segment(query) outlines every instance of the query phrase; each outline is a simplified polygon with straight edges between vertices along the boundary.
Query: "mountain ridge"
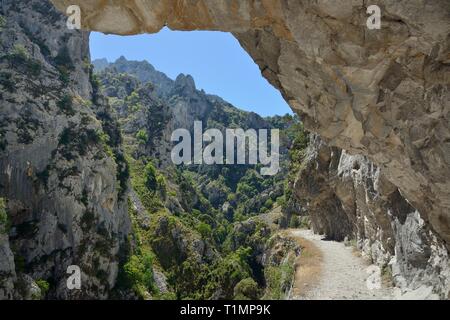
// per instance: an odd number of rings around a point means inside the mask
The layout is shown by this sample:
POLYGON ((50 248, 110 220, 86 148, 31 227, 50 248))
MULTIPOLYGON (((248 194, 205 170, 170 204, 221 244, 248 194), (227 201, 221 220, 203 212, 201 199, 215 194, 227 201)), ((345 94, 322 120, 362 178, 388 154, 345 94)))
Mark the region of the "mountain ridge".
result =
POLYGON ((205 94, 212 101, 217 101, 221 103, 228 104, 241 111, 257 115, 263 118, 269 118, 283 115, 262 116, 253 111, 245 110, 239 107, 234 106, 233 104, 217 94, 208 93, 203 90, 196 87, 195 79, 192 75, 184 73, 179 73, 175 79, 170 78, 167 74, 155 68, 151 62, 147 60, 129 60, 123 55, 112 62, 105 58, 94 59, 92 62, 96 73, 101 72, 109 68, 115 68, 119 72, 127 73, 136 77, 143 83, 151 82, 155 86, 155 90, 158 97, 165 98, 170 94, 170 88, 177 85, 181 86, 189 84, 192 89, 197 90, 201 93, 205 94))

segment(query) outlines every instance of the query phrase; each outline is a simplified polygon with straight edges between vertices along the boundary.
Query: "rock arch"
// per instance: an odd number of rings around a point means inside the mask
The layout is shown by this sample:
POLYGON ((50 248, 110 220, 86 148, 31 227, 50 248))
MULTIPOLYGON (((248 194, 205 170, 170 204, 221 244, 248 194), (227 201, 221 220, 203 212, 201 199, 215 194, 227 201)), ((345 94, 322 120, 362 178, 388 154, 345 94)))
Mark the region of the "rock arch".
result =
POLYGON ((82 10, 82 21, 84 29, 124 35, 158 32, 164 26, 177 30, 216 30, 232 32, 259 66, 264 77, 280 90, 292 108, 301 115, 306 127, 322 136, 328 144, 342 148, 351 153, 366 155, 384 171, 386 175, 446 243, 450 247, 450 12, 450 3, 446 0, 427 2, 420 0, 374 0, 369 3, 379 5, 382 12, 382 30, 369 30, 366 26, 366 5, 364 1, 348 0, 325 0, 309 1, 287 0, 278 1, 260 0, 149 0, 107 1, 51 0, 63 12, 70 4, 79 4, 82 10))

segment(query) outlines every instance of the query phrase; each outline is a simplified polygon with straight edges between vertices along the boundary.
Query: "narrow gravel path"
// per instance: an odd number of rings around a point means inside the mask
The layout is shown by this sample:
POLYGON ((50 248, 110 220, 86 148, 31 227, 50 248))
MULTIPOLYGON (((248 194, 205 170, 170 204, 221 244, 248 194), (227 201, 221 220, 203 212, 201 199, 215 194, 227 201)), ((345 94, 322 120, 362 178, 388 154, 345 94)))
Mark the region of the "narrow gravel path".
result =
MULTIPOLYGON (((292 297, 293 300, 303 299, 308 300, 331 300, 329 299, 347 300, 351 299, 358 300, 381 300, 393 298, 393 289, 389 288, 373 289, 368 288, 366 281, 370 275, 367 271, 369 264, 362 259, 354 254, 352 247, 347 247, 341 242, 323 240, 321 236, 313 234, 311 230, 290 230, 289 232, 293 238, 302 238, 310 241, 321 251, 322 255, 321 271, 317 281, 301 295, 292 297)), ((301 268, 297 271, 301 274, 301 268)), ((301 277, 296 276, 296 280, 301 277)))

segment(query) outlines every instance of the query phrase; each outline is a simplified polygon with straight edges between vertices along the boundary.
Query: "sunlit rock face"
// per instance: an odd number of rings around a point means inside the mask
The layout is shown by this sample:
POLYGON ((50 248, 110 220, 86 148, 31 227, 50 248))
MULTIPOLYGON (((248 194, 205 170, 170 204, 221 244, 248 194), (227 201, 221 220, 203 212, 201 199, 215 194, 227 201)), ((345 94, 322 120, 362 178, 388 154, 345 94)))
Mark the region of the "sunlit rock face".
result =
POLYGON ((79 4, 82 10, 82 28, 116 34, 156 33, 164 26, 178 30, 216 30, 232 32, 260 67, 263 75, 280 90, 293 109, 301 115, 307 128, 318 133, 329 145, 341 148, 352 154, 363 154, 380 167, 389 181, 395 185, 438 235, 446 241, 448 248, 450 241, 450 132, 449 128, 450 86, 450 2, 446 0, 425 1, 419 0, 375 0, 370 2, 380 6, 382 15, 382 29, 370 31, 366 25, 368 16, 364 2, 352 0, 284 1, 174 0, 109 1, 51 0, 63 12, 70 4, 79 4))

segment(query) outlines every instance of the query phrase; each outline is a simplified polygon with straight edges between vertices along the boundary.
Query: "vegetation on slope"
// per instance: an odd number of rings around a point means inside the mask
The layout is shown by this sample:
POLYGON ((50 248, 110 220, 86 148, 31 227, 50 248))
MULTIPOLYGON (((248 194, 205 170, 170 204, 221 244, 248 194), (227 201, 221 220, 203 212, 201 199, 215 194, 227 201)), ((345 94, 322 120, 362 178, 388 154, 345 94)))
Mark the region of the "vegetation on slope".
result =
POLYGON ((282 298, 289 286, 293 271, 292 257, 265 265, 262 256, 276 244, 266 223, 251 218, 268 211, 286 201, 285 190, 285 178, 288 172, 288 147, 295 139, 300 146, 302 139, 295 130, 302 130, 297 118, 289 115, 264 119, 255 116, 254 123, 248 123, 249 115, 218 99, 197 91, 191 92, 178 83, 162 97, 153 92, 154 84, 143 83, 132 75, 109 68, 96 75, 116 114, 123 129, 126 159, 130 169, 132 193, 129 202, 129 211, 133 224, 133 237, 126 260, 122 264, 117 291, 131 290, 138 298, 191 299, 241 299, 282 298), (281 173, 271 177, 264 177, 259 174, 260 165, 237 166, 225 165, 194 165, 177 167, 162 160, 168 156, 160 153, 170 151, 170 144, 164 144, 167 139, 166 127, 170 127, 173 118, 172 109, 181 103, 187 103, 194 111, 199 103, 205 103, 208 117, 204 118, 205 128, 250 127, 256 124, 268 128, 281 129, 282 155, 281 173), (166 284, 157 283, 155 273, 163 273, 166 284))

